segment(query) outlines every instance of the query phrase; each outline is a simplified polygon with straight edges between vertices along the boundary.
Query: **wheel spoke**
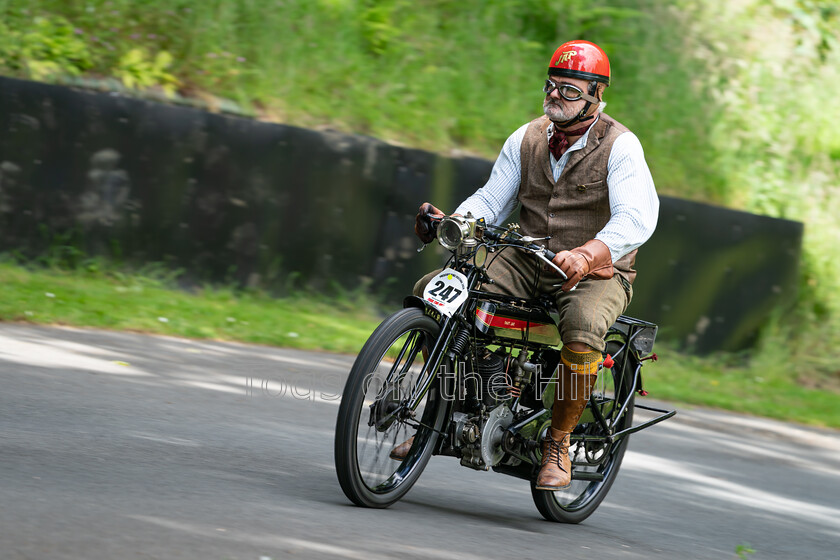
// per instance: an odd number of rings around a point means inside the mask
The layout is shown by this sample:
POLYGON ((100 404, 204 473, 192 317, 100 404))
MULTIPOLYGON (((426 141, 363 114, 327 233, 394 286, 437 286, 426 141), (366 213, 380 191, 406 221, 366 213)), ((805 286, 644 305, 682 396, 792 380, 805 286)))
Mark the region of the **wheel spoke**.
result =
POLYGON ((420 333, 413 330, 403 345, 398 356, 395 360, 386 378, 386 382, 383 386, 384 389, 392 385, 399 385, 401 380, 404 375, 410 368, 416 356, 417 352, 416 346, 418 338, 420 338, 420 333), (407 354, 408 356, 405 362, 404 366, 400 367, 407 354), (395 373, 396 375, 396 384, 395 381, 395 373))

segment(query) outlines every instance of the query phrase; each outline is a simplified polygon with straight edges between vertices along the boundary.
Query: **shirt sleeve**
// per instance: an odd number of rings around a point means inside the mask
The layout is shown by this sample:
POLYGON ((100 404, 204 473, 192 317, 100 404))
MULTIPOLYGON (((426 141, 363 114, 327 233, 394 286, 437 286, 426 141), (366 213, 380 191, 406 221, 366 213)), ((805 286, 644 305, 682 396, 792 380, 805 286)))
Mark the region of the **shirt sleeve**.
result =
POLYGON ((638 139, 633 133, 628 131, 618 136, 613 145, 608 162, 607 182, 609 191, 611 217, 607 224, 595 237, 606 244, 610 250, 613 262, 641 246, 652 234, 658 221, 659 203, 652 177, 644 157, 643 149, 638 139))
POLYGON ((459 205, 455 212, 464 215, 470 211, 475 218, 484 218, 489 225, 501 225, 504 221, 514 210, 519 202, 517 198, 521 180, 521 145, 527 128, 530 123, 526 123, 511 135, 506 141, 493 167, 490 177, 485 185, 459 205))

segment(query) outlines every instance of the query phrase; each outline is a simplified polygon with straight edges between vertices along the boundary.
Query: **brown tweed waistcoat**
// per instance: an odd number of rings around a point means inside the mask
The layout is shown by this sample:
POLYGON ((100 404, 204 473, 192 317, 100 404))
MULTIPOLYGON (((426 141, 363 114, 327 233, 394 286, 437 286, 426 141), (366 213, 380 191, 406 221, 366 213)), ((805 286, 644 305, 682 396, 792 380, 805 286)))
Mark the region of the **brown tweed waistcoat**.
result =
MULTIPOLYGON (((521 182, 518 198, 521 204, 520 223, 523 233, 536 237, 552 236, 546 246, 554 252, 575 248, 594 238, 610 219, 609 194, 607 183, 608 162, 611 149, 616 138, 628 129, 604 113, 590 130, 586 145, 583 149, 572 152, 566 165, 557 182, 553 179, 547 139, 547 129, 551 122, 546 115, 532 121, 527 129, 521 145, 521 182)), ((632 283, 636 274, 633 268, 636 250, 614 262, 615 272, 632 283)))

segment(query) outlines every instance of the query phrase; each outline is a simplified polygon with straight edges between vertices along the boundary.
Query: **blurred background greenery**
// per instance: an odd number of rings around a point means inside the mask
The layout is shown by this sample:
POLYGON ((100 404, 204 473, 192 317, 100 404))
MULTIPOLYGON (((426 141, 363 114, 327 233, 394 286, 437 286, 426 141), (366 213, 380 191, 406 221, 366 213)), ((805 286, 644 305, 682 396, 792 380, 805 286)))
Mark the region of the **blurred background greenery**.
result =
POLYGON ((541 88, 550 54, 563 41, 578 38, 594 41, 605 49, 612 61, 613 85, 607 90, 608 111, 639 135, 660 193, 806 222, 805 241, 795 308, 779 310, 762 337, 760 367, 806 382, 809 386, 840 389, 840 368, 833 361, 840 344, 840 211, 840 61, 840 0, 595 0, 585 3, 563 0, 0 0, 0 73, 46 81, 63 81, 72 76, 116 80, 126 87, 207 99, 229 98, 250 113, 267 120, 371 135, 396 143, 452 154, 465 153, 493 158, 509 133, 541 113, 541 88))

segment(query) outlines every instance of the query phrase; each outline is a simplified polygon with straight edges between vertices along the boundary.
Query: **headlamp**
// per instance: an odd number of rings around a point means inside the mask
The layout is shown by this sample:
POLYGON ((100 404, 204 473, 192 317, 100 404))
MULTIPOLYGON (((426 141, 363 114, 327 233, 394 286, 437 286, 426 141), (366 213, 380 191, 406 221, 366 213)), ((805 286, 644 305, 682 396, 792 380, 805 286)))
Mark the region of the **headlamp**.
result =
POLYGON ((461 247, 473 247, 479 243, 476 237, 476 224, 477 220, 468 213, 466 217, 458 216, 448 216, 442 219, 438 227, 437 236, 440 243, 443 247, 449 250, 456 250, 461 247))

